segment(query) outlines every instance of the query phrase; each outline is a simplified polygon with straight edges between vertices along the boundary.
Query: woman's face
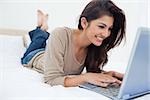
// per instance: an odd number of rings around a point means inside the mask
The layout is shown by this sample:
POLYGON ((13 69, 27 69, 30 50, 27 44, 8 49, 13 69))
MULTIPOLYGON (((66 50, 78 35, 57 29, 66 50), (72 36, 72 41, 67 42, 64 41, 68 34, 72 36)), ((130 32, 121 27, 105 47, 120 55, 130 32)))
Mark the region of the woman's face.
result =
POLYGON ((88 22, 88 26, 85 30, 86 35, 90 42, 94 44, 96 46, 100 46, 105 38, 109 37, 111 33, 111 30, 113 26, 113 21, 114 21, 113 17, 112 17, 105 15, 97 19, 92 21, 89 23, 88 22))

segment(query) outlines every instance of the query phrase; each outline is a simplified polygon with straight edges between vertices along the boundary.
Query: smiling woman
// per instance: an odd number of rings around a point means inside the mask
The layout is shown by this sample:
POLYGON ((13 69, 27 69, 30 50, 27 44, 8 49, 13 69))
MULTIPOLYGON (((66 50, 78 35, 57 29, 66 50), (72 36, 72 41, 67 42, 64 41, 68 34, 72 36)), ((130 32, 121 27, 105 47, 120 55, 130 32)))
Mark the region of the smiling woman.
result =
POLYGON ((107 87, 109 84, 114 83, 121 84, 120 78, 123 79, 123 74, 112 71, 103 73, 103 66, 108 62, 107 53, 108 51, 121 43, 122 40, 125 36, 125 29, 126 23, 125 16, 122 10, 115 5, 111 0, 93 0, 89 2, 82 12, 79 19, 78 29, 74 29, 66 27, 60 27, 53 30, 51 34, 47 32, 48 27, 47 22, 48 18, 48 14, 44 14, 42 11, 38 10, 38 24, 36 29, 29 32, 29 37, 30 35, 31 42, 25 53, 21 60, 22 64, 25 66, 35 69, 40 72, 44 74, 45 83, 52 85, 62 85, 68 87, 73 86, 77 86, 83 84, 87 82, 104 87, 107 87), (85 66, 87 70, 87 73, 81 74, 85 66), (46 42, 47 38, 48 40, 47 45, 46 42))
POLYGON ((112 17, 105 15, 91 22, 89 26, 91 27, 88 28, 89 32, 87 31, 88 32, 84 32, 86 33, 88 38, 90 42, 91 45, 91 41, 94 45, 99 46, 101 45, 103 40, 108 37, 110 36, 112 27, 113 25, 113 21, 114 21, 113 17, 112 17))

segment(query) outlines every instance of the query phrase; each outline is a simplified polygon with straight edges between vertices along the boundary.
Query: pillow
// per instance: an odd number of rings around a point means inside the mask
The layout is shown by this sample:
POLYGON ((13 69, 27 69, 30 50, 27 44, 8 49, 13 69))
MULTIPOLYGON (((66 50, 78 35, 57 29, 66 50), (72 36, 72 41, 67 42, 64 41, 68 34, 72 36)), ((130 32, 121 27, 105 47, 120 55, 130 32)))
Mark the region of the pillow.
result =
POLYGON ((7 56, 12 55, 17 56, 15 55, 19 56, 22 55, 22 54, 25 50, 23 43, 23 36, 14 36, 4 35, 0 35, 0 55, 3 56, 7 56))

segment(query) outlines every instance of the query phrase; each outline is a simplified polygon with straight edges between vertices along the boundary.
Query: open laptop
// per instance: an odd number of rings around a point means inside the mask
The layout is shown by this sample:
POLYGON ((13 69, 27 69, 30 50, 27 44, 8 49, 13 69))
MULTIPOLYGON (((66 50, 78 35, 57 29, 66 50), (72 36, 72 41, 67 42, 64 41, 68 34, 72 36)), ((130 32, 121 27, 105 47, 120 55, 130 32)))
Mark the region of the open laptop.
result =
POLYGON ((101 88, 103 87, 98 86, 88 83, 81 85, 78 87, 84 88, 89 90, 94 91, 108 97, 112 99, 119 100, 124 100, 133 98, 141 96, 146 94, 150 94, 150 29, 148 28, 140 27, 137 32, 136 36, 132 50, 128 64, 128 68, 127 69, 121 86, 111 85, 106 88, 101 88))

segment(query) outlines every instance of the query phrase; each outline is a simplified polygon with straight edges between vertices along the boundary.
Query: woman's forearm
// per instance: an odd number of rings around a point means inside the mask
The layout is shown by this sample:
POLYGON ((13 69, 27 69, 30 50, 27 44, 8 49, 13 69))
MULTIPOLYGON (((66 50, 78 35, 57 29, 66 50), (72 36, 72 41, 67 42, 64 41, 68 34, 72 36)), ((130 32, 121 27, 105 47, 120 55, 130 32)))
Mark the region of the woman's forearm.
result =
POLYGON ((82 75, 77 75, 69 76, 65 78, 64 86, 67 87, 73 87, 78 86, 85 83, 86 81, 85 76, 84 78, 84 74, 80 74, 82 75))

